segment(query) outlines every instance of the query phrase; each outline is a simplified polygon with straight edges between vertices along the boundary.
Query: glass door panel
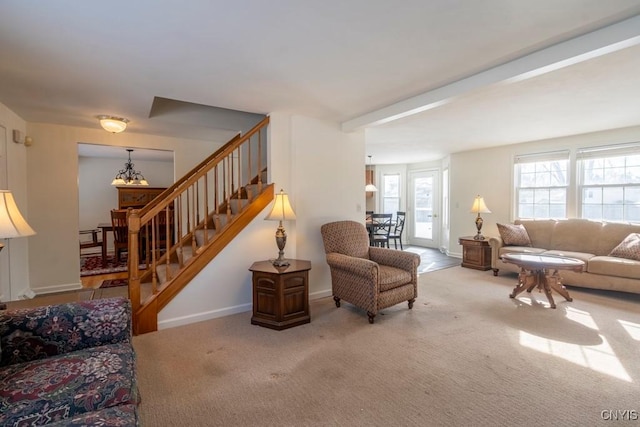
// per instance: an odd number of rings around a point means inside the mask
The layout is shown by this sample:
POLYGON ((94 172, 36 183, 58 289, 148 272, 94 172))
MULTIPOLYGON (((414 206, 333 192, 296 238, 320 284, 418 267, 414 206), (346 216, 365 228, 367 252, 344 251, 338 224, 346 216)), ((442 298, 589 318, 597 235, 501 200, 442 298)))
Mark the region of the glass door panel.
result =
POLYGON ((435 171, 410 172, 410 192, 412 211, 410 226, 410 243, 421 246, 430 247, 438 247, 438 232, 440 228, 439 219, 437 213, 437 175, 435 171))

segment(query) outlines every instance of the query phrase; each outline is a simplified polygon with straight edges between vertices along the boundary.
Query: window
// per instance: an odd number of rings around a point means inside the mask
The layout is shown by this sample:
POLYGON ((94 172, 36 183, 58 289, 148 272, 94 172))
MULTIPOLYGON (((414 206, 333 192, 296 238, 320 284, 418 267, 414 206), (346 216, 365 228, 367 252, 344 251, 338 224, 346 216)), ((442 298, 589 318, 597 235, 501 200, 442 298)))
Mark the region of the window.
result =
POLYGON ((399 209, 400 211, 400 174, 394 173, 396 174, 383 174, 382 181, 382 213, 389 213, 396 214, 399 209))
POLYGON ((569 181, 568 177, 569 161, 569 150, 555 152, 516 156, 515 163, 516 209, 516 218, 567 218, 567 197, 569 181))
POLYGON ((581 217, 586 219, 599 220, 636 222, 640 220, 640 143, 636 143, 605 147, 597 147, 578 150, 577 159, 580 172, 579 181, 579 193, 581 213, 581 217))

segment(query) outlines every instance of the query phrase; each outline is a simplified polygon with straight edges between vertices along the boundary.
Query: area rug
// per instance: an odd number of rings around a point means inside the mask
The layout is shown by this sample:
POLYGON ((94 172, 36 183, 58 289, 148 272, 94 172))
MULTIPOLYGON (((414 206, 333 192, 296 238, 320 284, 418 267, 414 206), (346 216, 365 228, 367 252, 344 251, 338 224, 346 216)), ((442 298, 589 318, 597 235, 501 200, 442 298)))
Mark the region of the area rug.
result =
POLYGON ((110 288, 114 287, 127 286, 128 284, 128 280, 126 279, 110 279, 106 280, 103 280, 101 285, 100 288, 110 288))
POLYGON ((127 271, 127 260, 125 255, 122 261, 117 261, 113 255, 108 255, 106 264, 103 265, 102 256, 98 255, 99 256, 84 256, 80 258, 80 276, 88 276, 102 274, 106 274, 127 271))

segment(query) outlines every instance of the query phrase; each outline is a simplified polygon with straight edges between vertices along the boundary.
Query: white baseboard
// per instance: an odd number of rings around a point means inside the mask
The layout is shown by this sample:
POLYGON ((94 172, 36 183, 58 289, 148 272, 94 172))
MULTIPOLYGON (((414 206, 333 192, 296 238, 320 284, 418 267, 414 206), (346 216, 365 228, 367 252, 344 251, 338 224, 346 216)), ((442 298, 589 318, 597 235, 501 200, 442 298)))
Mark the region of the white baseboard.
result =
POLYGON ((322 298, 329 297, 333 295, 331 289, 330 289, 322 291, 316 292, 315 292, 309 295, 310 300, 313 300, 322 298))
MULTIPOLYGON (((193 314, 186 316, 179 317, 163 320, 158 322, 158 330, 167 329, 175 327, 227 316, 253 310, 252 302, 235 306, 229 307, 193 314)), ((317 292, 315 292, 309 295, 310 300, 318 299, 331 296, 332 292, 331 289, 317 292)))
MULTIPOLYGON (((71 291, 83 289, 82 284, 78 282, 79 283, 64 284, 46 287, 41 287, 33 289, 28 289, 36 294, 34 295, 42 295, 54 293, 71 291)), ((19 294, 22 295, 24 291, 19 294)))
POLYGON ((252 303, 249 303, 236 306, 223 308, 205 312, 163 320, 158 322, 158 330, 166 329, 189 324, 213 319, 243 312, 252 311, 252 303))

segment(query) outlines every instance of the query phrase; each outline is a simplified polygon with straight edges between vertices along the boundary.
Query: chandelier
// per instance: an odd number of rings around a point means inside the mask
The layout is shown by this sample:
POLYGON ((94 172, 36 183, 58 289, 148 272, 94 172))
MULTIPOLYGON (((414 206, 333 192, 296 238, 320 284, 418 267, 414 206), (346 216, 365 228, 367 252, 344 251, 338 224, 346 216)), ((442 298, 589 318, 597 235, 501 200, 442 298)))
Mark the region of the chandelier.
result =
POLYGON ((112 182, 111 185, 115 186, 126 185, 130 186, 135 185, 148 186, 149 184, 141 173, 141 172, 135 170, 134 165, 131 160, 131 152, 135 151, 132 149, 127 149, 129 155, 128 160, 125 164, 125 168, 119 171, 112 182))

